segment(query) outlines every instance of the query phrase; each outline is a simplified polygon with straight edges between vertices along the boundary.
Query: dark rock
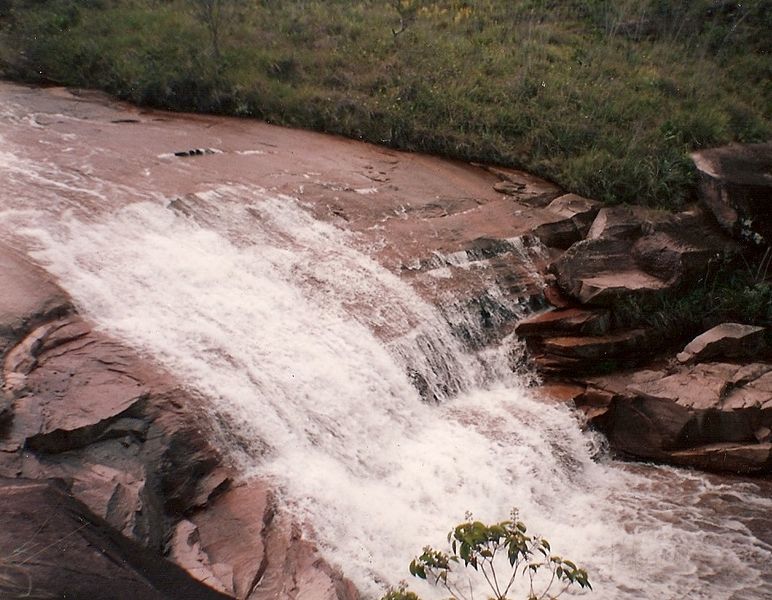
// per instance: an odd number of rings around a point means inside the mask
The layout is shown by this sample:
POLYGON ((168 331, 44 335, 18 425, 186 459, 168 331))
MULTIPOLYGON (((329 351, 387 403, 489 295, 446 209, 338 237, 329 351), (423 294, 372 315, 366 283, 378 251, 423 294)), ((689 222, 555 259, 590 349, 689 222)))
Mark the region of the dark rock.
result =
POLYGON ((719 357, 726 358, 752 358, 757 356, 765 346, 765 328, 734 323, 723 323, 698 336, 684 348, 683 352, 678 354, 677 358, 682 363, 689 364, 719 357))
POLYGON ((2 433, 4 430, 10 423, 13 417, 13 404, 10 398, 3 394, 0 394, 0 437, 2 437, 2 433))
POLYGON ((758 144, 733 145, 701 151, 691 155, 698 171, 700 200, 712 211, 720 225, 735 238, 756 246, 768 246, 772 244, 772 220, 768 217, 772 211, 772 143, 767 142, 758 144))
POLYGON ((604 395, 595 404, 608 403, 608 415, 593 420, 593 424, 605 431, 613 448, 641 458, 658 460, 705 469, 760 473, 769 471, 768 450, 754 445, 769 442, 767 430, 772 427, 772 364, 758 363, 744 366, 726 363, 703 363, 679 367, 672 373, 653 370, 627 372, 588 380, 588 390, 577 401, 577 407, 593 408, 587 397, 597 389, 604 395))
POLYGON ((616 304, 621 298, 639 298, 651 296, 669 288, 666 282, 639 269, 632 259, 632 245, 628 240, 606 239, 587 239, 575 244, 555 262, 550 267, 556 278, 558 284, 563 291, 583 304, 606 306, 616 304))
POLYGON ((585 239, 575 244, 549 267, 562 291, 584 304, 611 305, 624 298, 640 300, 665 292, 673 292, 703 274, 711 259, 732 249, 734 244, 724 236, 697 211, 690 211, 674 214, 634 207, 613 207, 600 210, 585 239))
POLYGON ((688 447, 696 429, 696 419, 690 410, 668 400, 646 397, 621 397, 616 397, 610 408, 607 418, 607 434, 611 446, 615 449, 638 457, 652 459, 665 459, 669 450, 688 447))
POLYGON ((556 308, 568 308, 575 305, 573 301, 563 293, 557 285, 552 283, 543 288, 543 294, 544 298, 548 304, 556 308))
POLYGON ((18 479, 0 479, 0 557, 0 595, 4 598, 88 598, 94 600, 108 600, 138 598, 145 600, 163 600, 181 598, 193 600, 213 600, 227 597, 195 581, 180 568, 125 538, 58 486, 46 481, 33 481, 18 479))

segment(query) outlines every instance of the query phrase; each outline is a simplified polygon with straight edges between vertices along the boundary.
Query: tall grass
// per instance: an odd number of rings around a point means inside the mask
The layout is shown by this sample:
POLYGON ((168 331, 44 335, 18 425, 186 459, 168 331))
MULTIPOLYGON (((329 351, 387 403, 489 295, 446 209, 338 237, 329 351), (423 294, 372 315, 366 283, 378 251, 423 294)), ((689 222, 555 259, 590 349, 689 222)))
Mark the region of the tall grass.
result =
POLYGON ((769 138, 771 95, 769 50, 772 19, 767 0, 733 3, 721 1, 611 0, 222 0, 226 9, 215 53, 209 29, 191 8, 192 0, 0 0, 3 36, 0 42, 0 69, 6 76, 101 88, 135 102, 168 108, 233 114, 338 133, 396 147, 525 168, 576 192, 606 201, 678 206, 694 192, 694 181, 688 151, 734 141, 759 141, 769 138))

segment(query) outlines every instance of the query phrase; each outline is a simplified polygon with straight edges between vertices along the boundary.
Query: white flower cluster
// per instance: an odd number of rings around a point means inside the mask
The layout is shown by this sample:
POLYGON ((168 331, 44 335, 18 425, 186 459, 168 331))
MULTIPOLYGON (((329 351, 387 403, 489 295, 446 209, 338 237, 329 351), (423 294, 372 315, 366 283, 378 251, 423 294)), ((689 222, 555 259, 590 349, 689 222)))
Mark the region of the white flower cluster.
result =
POLYGON ((757 232, 754 232, 752 228, 753 223, 750 218, 745 218, 740 221, 741 228, 740 229, 740 235, 743 239, 756 245, 761 246, 765 241, 764 237, 757 232))

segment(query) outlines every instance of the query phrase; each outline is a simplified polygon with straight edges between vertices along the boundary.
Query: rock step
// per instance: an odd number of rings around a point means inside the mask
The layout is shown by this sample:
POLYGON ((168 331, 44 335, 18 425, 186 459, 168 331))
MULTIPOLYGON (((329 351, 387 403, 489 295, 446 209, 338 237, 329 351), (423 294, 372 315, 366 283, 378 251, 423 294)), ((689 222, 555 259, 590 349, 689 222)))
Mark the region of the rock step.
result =
POLYGON ((671 452, 668 459, 675 464, 712 471, 759 475, 772 472, 772 443, 744 444, 718 443, 677 451, 671 452))
POLYGON ((538 337, 543 338, 563 334, 579 334, 602 335, 608 333, 611 322, 609 310, 591 310, 579 308, 568 308, 560 310, 552 310, 531 316, 519 322, 514 330, 521 337, 538 337))
POLYGON ((651 354, 650 344, 653 338, 652 331, 644 329, 634 329, 596 336, 570 336, 549 338, 544 341, 542 346, 546 354, 583 360, 603 360, 619 358, 628 358, 633 354, 641 356, 651 354))
POLYGON ((578 300, 584 304, 607 305, 612 305, 620 299, 627 297, 649 297, 657 293, 669 289, 668 283, 639 269, 600 272, 593 276, 577 278, 577 290, 575 294, 578 300))

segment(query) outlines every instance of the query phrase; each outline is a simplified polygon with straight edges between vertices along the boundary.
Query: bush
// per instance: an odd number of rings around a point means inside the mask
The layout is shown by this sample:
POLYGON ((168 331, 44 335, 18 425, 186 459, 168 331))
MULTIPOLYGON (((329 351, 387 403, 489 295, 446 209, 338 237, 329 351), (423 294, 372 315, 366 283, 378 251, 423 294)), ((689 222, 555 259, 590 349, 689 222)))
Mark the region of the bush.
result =
MULTIPOLYGON (((457 566, 471 567, 476 575, 482 576, 493 595, 490 600, 506 600, 518 575, 529 578, 529 591, 528 600, 555 599, 574 584, 582 588, 592 589, 587 573, 571 561, 552 554, 549 542, 544 538, 527 535, 525 525, 519 520, 516 509, 509 520, 489 525, 471 519, 458 525, 448 534, 449 552, 438 551, 430 547, 425 547, 422 553, 410 563, 409 570, 412 575, 444 588, 456 600, 466 600, 466 585, 458 581, 457 566), (548 595, 554 584, 561 588, 556 594, 548 595), (541 580, 538 576, 547 574, 541 580)), ((416 594, 407 590, 404 584, 397 589, 389 591, 381 600, 420 600, 416 594)))

